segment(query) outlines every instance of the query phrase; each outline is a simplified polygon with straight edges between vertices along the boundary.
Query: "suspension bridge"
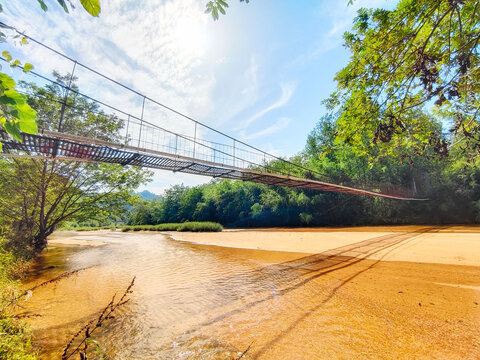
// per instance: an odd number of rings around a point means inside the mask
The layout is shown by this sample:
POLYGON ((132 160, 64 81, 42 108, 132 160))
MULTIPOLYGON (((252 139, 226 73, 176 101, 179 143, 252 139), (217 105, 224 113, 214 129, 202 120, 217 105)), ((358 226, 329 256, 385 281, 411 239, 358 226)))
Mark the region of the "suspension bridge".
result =
MULTIPOLYGON (((273 155, 217 130, 83 64, 11 27, 8 27, 29 40, 31 45, 38 46, 47 51, 53 56, 58 57, 71 64, 70 80, 66 82, 55 79, 36 71, 30 71, 27 75, 32 81, 40 86, 50 84, 61 88, 63 92, 63 99, 46 98, 41 101, 56 101, 61 108, 56 128, 49 126, 40 126, 38 134, 21 133, 21 142, 10 137, 4 130, 0 130, 0 140, 4 146, 0 155, 5 157, 46 158, 72 161, 113 163, 122 165, 138 166, 220 178, 255 182, 270 185, 284 186, 380 197, 403 200, 420 200, 413 197, 412 191, 369 189, 359 185, 332 183, 318 172, 273 155), (96 114, 111 114, 124 125, 113 134, 92 127, 86 134, 66 125, 67 113, 75 106, 67 100, 73 94, 97 105, 96 114), (97 93, 101 94, 104 87, 108 85, 116 88, 116 94, 119 90, 139 105, 137 114, 89 94, 81 92, 72 83, 72 79, 86 78, 88 82, 96 84, 97 93)), ((84 114, 85 118, 90 114, 84 114)))

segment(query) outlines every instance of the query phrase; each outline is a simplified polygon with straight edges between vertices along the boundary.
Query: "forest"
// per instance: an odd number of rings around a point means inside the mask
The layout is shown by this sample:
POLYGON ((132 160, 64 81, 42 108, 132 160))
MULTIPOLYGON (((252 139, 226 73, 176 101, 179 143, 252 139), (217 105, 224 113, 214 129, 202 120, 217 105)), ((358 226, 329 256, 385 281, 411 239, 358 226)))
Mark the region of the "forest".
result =
MULTIPOLYGON (((407 201, 227 180, 212 180, 209 184, 193 187, 175 185, 151 200, 142 200, 135 192, 152 179, 152 172, 143 168, 102 163, 71 162, 54 159, 0 157, 0 330, 10 333, 8 346, 28 353, 29 343, 23 329, 15 324, 8 309, 18 293, 18 275, 24 264, 46 249, 49 236, 58 228, 91 225, 104 226, 177 224, 188 222, 217 222, 226 228, 348 226, 398 224, 480 224, 480 55, 479 2, 471 0, 401 0, 395 9, 360 9, 351 30, 344 35, 344 45, 350 56, 350 62, 335 76, 336 88, 323 102, 324 111, 319 109, 318 121, 306 137, 303 151, 286 159, 307 169, 295 175, 307 177, 320 173, 322 181, 391 193, 409 193, 418 200, 407 201)), ((21 132, 36 133, 39 128, 46 130, 63 130, 74 135, 87 135, 93 133, 113 143, 125 126, 124 122, 81 95, 72 74, 54 73, 55 83, 46 86, 14 80, 6 73, 0 71, 0 111, 1 139, 7 136, 21 141, 21 132), (73 90, 64 95, 65 86, 73 90)), ((215 20, 225 13, 225 1, 208 1, 207 10, 215 20)), ((1 54, 10 67, 17 67, 22 64, 5 51, 1 54)), ((90 7, 89 12, 98 16, 100 7, 90 7)), ((25 62, 23 72, 31 71, 33 66, 25 62)), ((2 26, 0 41, 8 41, 2 26)), ((270 163, 269 168, 274 169, 281 164, 270 163)), ((42 10, 46 4, 39 0, 42 10)))
POLYGON ((397 157, 389 156, 370 162, 367 156, 358 156, 352 146, 333 147, 337 118, 332 114, 322 118, 308 136, 304 151, 291 160, 324 175, 334 183, 357 184, 373 189, 410 189, 417 198, 427 200, 409 201, 292 188, 226 180, 218 180, 197 187, 173 186, 163 194, 149 201, 142 201, 135 205, 128 216, 127 223, 133 225, 193 221, 213 221, 229 227, 330 226, 398 224, 472 224, 480 222, 480 170, 478 159, 472 162, 460 153, 452 153, 447 159, 432 155, 417 155, 400 161, 397 157))
MULTIPOLYGON (((217 221, 229 227, 308 226, 381 224, 425 224, 480 223, 480 125, 478 119, 480 106, 479 5, 478 1, 423 1, 403 0, 393 10, 360 8, 351 30, 344 34, 344 46, 350 53, 350 62, 336 74, 337 89, 323 102, 328 112, 322 116, 307 138, 304 151, 288 159, 320 174, 329 182, 380 190, 403 191, 409 189, 412 195, 425 201, 402 201, 377 198, 221 181, 193 188, 174 186, 157 199, 136 205, 128 220, 132 224, 202 220, 217 221)), ((224 2, 209 2, 207 9, 215 19, 225 13, 224 2)))
MULTIPOLYGON (((304 150, 286 160, 303 167, 295 175, 379 192, 407 194, 419 200, 407 201, 224 180, 213 180, 208 184, 191 188, 175 185, 151 201, 141 201, 134 190, 151 180, 152 172, 133 166, 67 162, 50 159, 1 158, 0 163, 0 220, 6 247, 27 258, 39 253, 46 247, 48 236, 59 227, 83 225, 150 225, 196 221, 217 222, 226 227, 328 226, 392 224, 472 224, 480 222, 480 146, 478 121, 480 64, 478 52, 478 3, 474 1, 457 2, 443 1, 403 1, 394 10, 360 9, 350 31, 344 34, 344 45, 350 53, 350 62, 334 77, 338 87, 323 103, 326 111, 306 136, 304 150)), ((53 72, 54 82, 44 86, 22 81, 18 84, 6 74, 1 73, 3 123, 4 133, 19 140, 21 131, 54 130, 61 128, 68 133, 83 136, 91 134, 106 141, 116 142, 125 126, 124 121, 100 108, 98 104, 80 95, 75 76, 53 72), (72 89, 65 97, 65 87, 72 89)), ((274 161, 267 166, 273 171, 281 170, 282 162, 274 161)), ((14 67, 20 64, 6 52, 7 60, 14 67)), ((25 64, 23 72, 31 71, 32 66, 25 64)), ((215 1, 208 6, 222 5, 215 1)))

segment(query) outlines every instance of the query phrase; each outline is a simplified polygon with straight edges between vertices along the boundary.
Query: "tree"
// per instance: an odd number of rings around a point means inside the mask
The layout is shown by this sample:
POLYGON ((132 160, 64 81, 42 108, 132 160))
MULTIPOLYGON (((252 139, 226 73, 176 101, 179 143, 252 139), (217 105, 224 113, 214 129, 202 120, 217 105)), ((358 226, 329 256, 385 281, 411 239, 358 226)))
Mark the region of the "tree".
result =
MULTIPOLYGON (((49 160, 11 158, 0 161, 0 223, 7 229, 6 234, 10 241, 10 246, 22 249, 28 253, 39 253, 46 245, 46 239, 62 222, 74 218, 78 221, 94 218, 99 219, 125 211, 125 206, 131 199, 134 189, 140 184, 149 180, 152 172, 133 167, 123 167, 119 165, 49 160)), ((80 135, 95 132, 101 132, 105 140, 114 140, 124 123, 114 116, 103 113, 96 104, 80 97, 76 91, 69 93, 64 111, 63 125, 69 132, 80 135)), ((56 85, 40 88, 33 84, 22 83, 23 87, 28 88, 29 103, 38 113, 39 124, 46 129, 55 129, 62 112, 63 95, 60 86, 56 85)), ((71 76, 56 75, 56 83, 62 83, 71 76)), ((74 83, 73 88, 78 90, 74 83)))
MULTIPOLYGON (((228 2, 224 0, 211 0, 206 3, 206 7, 205 12, 207 14, 211 14, 211 15, 214 20, 218 20, 219 18, 219 13, 226 15, 226 10, 224 9, 229 7, 228 2)), ((249 0, 240 0, 240 2, 244 2, 249 3, 249 0)))
POLYGON ((476 0, 400 0, 395 10, 374 9, 361 9, 354 21, 353 31, 344 34, 345 46, 351 53, 351 59, 348 65, 336 75, 337 89, 326 102, 329 107, 339 112, 337 142, 355 145, 359 153, 370 153, 375 152, 394 154, 396 147, 410 148, 419 154, 430 148, 442 157, 448 156, 448 143, 461 147, 472 156, 480 155, 480 123, 478 119, 480 107, 480 58, 478 53, 480 37, 480 3, 476 0), (430 121, 432 115, 450 126, 450 135, 444 137, 435 122, 430 121), (434 106, 433 112, 427 114, 425 108, 434 106))
MULTIPOLYGON (((83 7, 89 14, 93 16, 98 17, 101 11, 100 0, 80 0, 80 2, 83 7)), ((57 2, 63 9, 66 13, 69 13, 69 8, 68 3, 72 9, 74 6, 70 0, 57 0, 57 2)), ((42 9, 43 10, 47 12, 48 8, 44 0, 37 0, 42 9)))
MULTIPOLYGON (((34 134, 38 131, 36 123, 36 113, 27 103, 24 95, 16 91, 16 82, 7 74, 0 72, 0 127, 3 127, 8 134, 17 140, 21 142, 20 132, 24 132, 34 134)), ((24 45, 28 44, 27 38, 16 32, 14 28, 0 22, 0 43, 6 43, 9 39, 5 31, 14 31, 11 37, 14 41, 19 40, 20 44, 24 45)), ((29 63, 22 64, 19 59, 13 59, 9 51, 3 49, 2 56, 11 68, 21 67, 23 72, 28 72, 33 69, 33 65, 29 63)), ((101 9, 99 0, 80 0, 81 4, 88 13, 93 16, 99 16, 101 9)), ((57 3, 63 8, 66 13, 69 13, 69 3, 71 8, 75 8, 69 0, 57 0, 57 3)), ((44 0, 37 0, 43 11, 47 11, 48 8, 44 0)), ((4 10, 0 2, 0 13, 4 10)), ((2 144, 0 141, 0 152, 2 149, 2 144)))

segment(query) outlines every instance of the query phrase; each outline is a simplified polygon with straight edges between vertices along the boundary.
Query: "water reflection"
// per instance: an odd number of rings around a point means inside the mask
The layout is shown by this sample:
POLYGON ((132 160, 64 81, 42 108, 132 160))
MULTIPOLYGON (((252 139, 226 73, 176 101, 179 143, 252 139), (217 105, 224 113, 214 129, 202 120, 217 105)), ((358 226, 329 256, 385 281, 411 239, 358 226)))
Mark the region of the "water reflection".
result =
MULTIPOLYGON (((370 336, 376 339, 384 333, 379 326, 384 323, 382 309, 374 309, 365 317, 365 304, 371 306, 372 300, 359 297, 360 291, 354 291, 356 282, 377 265, 379 261, 364 260, 366 256, 407 243, 416 237, 419 233, 401 233, 377 237, 320 254, 313 255, 211 247, 172 241, 158 234, 103 232, 100 237, 107 245, 93 248, 62 246, 52 247, 39 262, 39 269, 27 286, 52 277, 60 271, 91 267, 72 278, 38 291, 28 303, 25 312, 43 314, 42 318, 31 320, 43 359, 58 359, 63 347, 74 332, 97 315, 115 293, 121 294, 134 275, 136 282, 131 300, 102 331, 97 338, 105 351, 116 359, 237 359, 247 347, 252 345, 244 358, 298 359, 358 356, 362 347, 379 354, 392 344, 372 341, 367 348, 364 343, 357 348, 354 343, 370 336)), ((400 322, 402 314, 391 318, 397 330, 411 325, 400 322)), ((384 289, 393 286, 384 280, 379 279, 384 289)), ((80 235, 95 240, 95 235, 80 235)))

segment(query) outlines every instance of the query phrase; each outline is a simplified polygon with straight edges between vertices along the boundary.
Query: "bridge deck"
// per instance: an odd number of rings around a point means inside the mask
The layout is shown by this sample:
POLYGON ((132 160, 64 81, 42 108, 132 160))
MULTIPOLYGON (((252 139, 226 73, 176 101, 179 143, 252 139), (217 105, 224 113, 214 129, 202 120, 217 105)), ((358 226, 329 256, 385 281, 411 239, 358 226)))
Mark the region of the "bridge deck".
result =
POLYGON ((62 160, 114 163, 116 164, 138 166, 213 177, 246 181, 274 185, 304 188, 353 194, 374 196, 402 200, 420 200, 418 199, 387 194, 323 182, 315 180, 262 172, 254 169, 238 168, 222 164, 209 162, 191 158, 130 146, 121 145, 98 140, 94 140, 74 135, 46 131, 38 135, 22 134, 23 142, 12 140, 3 129, 0 133, 0 138, 3 145, 3 156, 27 157, 32 158, 54 158, 62 160))

